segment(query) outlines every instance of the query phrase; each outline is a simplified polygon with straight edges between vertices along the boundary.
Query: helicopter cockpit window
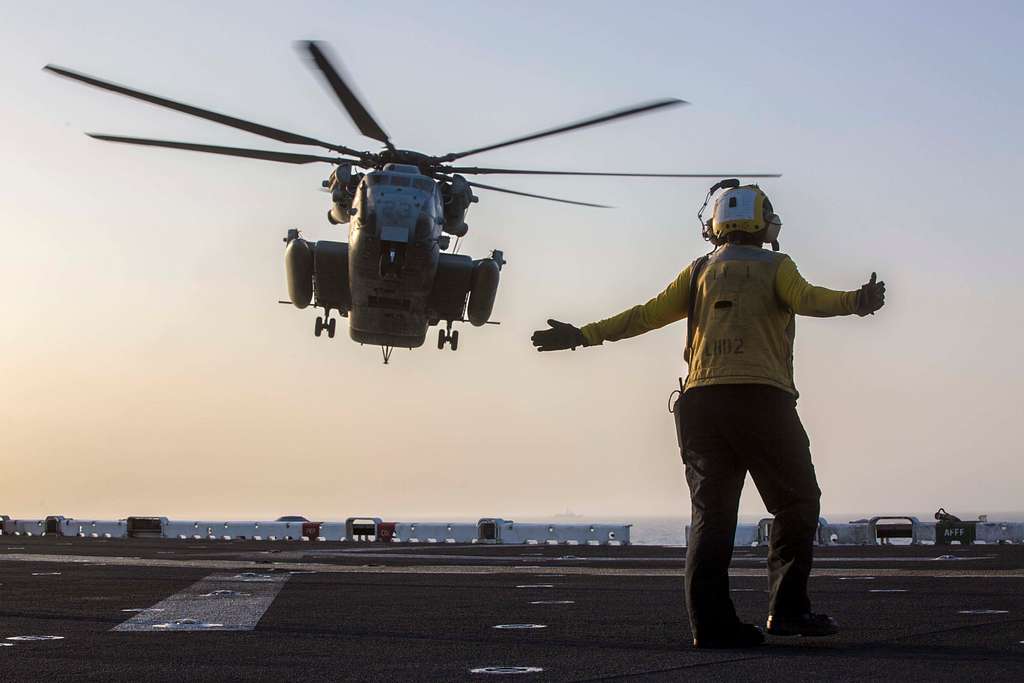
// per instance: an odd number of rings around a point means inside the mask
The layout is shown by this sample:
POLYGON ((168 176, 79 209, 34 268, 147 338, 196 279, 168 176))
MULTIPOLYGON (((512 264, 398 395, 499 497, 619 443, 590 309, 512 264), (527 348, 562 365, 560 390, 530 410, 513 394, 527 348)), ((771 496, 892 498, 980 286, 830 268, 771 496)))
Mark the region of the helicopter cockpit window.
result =
POLYGON ((417 189, 421 190, 428 193, 432 192, 433 188, 433 183, 431 180, 424 178, 414 178, 413 181, 413 186, 417 189))
POLYGON ((370 174, 366 176, 367 184, 371 186, 387 184, 387 176, 382 174, 370 174))
POLYGON ((393 186, 408 187, 410 184, 411 180, 409 177, 400 175, 391 175, 389 180, 389 184, 393 186))

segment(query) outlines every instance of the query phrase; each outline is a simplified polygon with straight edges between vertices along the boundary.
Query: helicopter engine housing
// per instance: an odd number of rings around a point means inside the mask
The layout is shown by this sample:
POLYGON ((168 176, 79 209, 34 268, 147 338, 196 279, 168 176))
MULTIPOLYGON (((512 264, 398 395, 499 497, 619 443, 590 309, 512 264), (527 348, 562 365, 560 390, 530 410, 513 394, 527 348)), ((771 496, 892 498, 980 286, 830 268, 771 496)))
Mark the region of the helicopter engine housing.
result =
POLYGON ((351 203, 347 205, 336 201, 329 210, 327 214, 327 220, 332 225, 347 224, 350 220, 350 215, 351 203))
POLYGON ((469 228, 465 221, 465 215, 470 205, 479 199, 472 193, 472 189, 469 183, 463 176, 456 174, 452 178, 451 183, 442 186, 444 221, 444 232, 457 237, 464 237, 467 233, 469 228))
POLYGON ((353 200, 364 174, 358 173, 353 174, 350 165, 339 165, 324 184, 329 189, 331 194, 332 206, 327 215, 328 221, 333 225, 349 223, 352 211, 353 200))
POLYGON ((313 251, 309 242, 300 238, 296 238, 289 241, 285 250, 285 263, 287 283, 289 298, 292 304, 301 310, 310 304, 313 293, 313 280, 314 262, 313 251))
POLYGON ((475 261, 472 276, 472 281, 467 308, 467 316, 473 326, 483 326, 488 322, 495 302, 500 276, 500 265, 492 258, 475 261))

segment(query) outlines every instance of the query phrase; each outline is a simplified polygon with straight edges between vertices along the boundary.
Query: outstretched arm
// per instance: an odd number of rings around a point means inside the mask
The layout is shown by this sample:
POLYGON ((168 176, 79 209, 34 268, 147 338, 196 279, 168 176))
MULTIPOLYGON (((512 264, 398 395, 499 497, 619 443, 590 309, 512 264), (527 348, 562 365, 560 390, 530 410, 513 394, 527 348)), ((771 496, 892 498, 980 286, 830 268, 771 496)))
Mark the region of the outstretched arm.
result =
POLYGON ((812 285, 803 278, 792 259, 786 256, 779 266, 776 277, 776 295, 794 314, 807 316, 826 317, 851 314, 855 312, 857 295, 857 291, 837 291, 812 285))
POLYGON ((549 320, 550 329, 537 331, 533 334, 532 341, 539 351, 561 350, 583 346, 599 345, 606 341, 615 341, 635 336, 659 328, 686 317, 688 308, 689 286, 691 267, 687 266, 664 291, 644 304, 635 306, 613 317, 586 325, 582 329, 556 320, 549 320))
POLYGON ((686 317, 688 308, 690 272, 692 266, 687 266, 664 291, 644 304, 635 306, 609 318, 583 326, 582 333, 589 345, 598 345, 606 341, 616 341, 639 335, 652 330, 657 329, 686 317))
POLYGON ((785 257, 779 267, 776 277, 776 294, 782 302, 798 315, 821 317, 855 314, 863 316, 880 309, 884 304, 885 286, 884 282, 876 282, 876 276, 873 272, 870 281, 858 290, 850 291, 838 291, 812 285, 802 277, 792 259, 785 257))

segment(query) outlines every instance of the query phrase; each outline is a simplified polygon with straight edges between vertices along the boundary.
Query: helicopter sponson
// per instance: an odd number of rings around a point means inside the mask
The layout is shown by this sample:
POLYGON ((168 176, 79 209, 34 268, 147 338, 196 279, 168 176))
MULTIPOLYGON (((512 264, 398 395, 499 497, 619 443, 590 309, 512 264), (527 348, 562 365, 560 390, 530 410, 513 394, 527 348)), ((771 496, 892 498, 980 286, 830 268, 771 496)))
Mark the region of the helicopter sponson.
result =
MULTIPOLYGON (((451 213, 445 210, 454 201, 460 201, 459 232, 465 234, 466 226, 461 218, 471 201, 457 192, 469 192, 469 184, 439 183, 410 165, 388 164, 381 171, 369 171, 358 180, 349 211, 349 242, 307 241, 295 229, 288 232, 285 261, 290 302, 300 309, 313 305, 349 318, 350 338, 359 343, 415 349, 423 344, 428 327, 445 321, 448 328, 439 334, 439 348, 446 343, 457 348, 457 333, 450 332, 451 323, 467 321, 478 327, 488 323, 494 305, 504 259, 500 250, 482 259, 441 251, 448 246, 451 213)), ((333 337, 334 323, 319 321, 315 333, 325 329, 333 337)))

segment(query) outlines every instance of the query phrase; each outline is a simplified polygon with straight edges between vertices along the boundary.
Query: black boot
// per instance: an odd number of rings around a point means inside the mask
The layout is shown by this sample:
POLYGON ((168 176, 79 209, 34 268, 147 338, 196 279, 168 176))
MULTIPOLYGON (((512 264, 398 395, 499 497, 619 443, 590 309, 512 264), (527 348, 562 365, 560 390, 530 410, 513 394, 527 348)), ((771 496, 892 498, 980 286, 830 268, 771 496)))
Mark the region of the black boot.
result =
POLYGON ((778 636, 825 636, 835 634, 839 631, 838 623, 828 615, 807 612, 802 614, 793 616, 775 615, 768 615, 766 626, 766 631, 769 635, 778 636))
POLYGON ((760 629, 750 624, 739 623, 727 630, 699 634, 694 637, 693 646, 698 649, 724 649, 756 647, 764 642, 764 636, 760 629))

